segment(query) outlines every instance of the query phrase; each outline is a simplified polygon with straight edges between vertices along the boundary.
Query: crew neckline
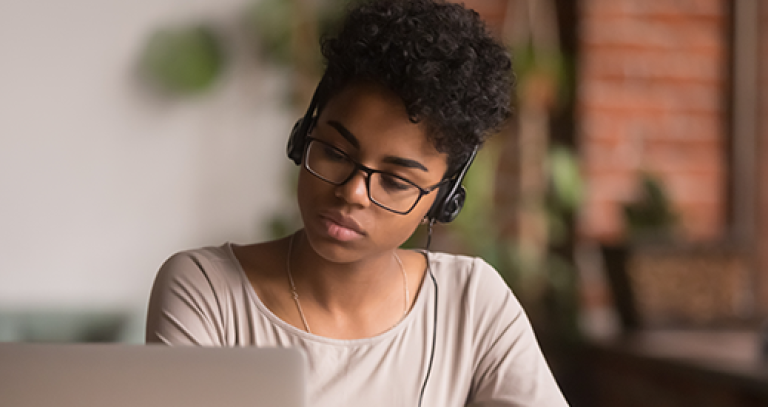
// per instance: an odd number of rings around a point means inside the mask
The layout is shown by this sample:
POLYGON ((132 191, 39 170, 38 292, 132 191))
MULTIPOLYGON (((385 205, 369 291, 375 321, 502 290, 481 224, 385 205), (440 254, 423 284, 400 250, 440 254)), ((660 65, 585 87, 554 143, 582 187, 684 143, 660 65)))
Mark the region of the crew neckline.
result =
POLYGON ((271 323, 293 335, 312 341, 341 346, 364 345, 375 343, 396 335, 406 328, 416 318, 414 314, 422 312, 426 304, 425 296, 434 294, 430 284, 428 284, 427 277, 430 272, 430 265, 435 262, 430 253, 420 250, 414 250, 424 255, 428 265, 423 277, 416 297, 410 309, 404 318, 387 330, 369 338, 343 339, 331 338, 311 333, 296 327, 277 316, 262 302, 251 283, 240 262, 234 252, 232 242, 228 242, 223 245, 229 261, 233 263, 244 285, 247 294, 256 306, 271 323))

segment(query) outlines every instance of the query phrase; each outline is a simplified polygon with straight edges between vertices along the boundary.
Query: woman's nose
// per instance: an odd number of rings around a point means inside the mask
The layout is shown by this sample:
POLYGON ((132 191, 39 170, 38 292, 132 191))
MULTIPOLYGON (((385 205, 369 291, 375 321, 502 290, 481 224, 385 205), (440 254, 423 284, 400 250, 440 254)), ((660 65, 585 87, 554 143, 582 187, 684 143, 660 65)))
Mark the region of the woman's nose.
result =
POLYGON ((368 175, 365 172, 357 170, 346 183, 339 185, 336 189, 336 196, 351 204, 354 204, 366 207, 371 204, 368 194, 367 179, 368 175))

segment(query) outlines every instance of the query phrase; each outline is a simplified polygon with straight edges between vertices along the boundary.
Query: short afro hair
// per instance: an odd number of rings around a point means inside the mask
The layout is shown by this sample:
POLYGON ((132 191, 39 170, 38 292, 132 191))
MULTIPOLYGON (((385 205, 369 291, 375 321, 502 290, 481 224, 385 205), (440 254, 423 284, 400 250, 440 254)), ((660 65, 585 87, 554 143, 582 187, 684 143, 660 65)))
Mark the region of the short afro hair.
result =
POLYGON ((365 2, 350 11, 336 36, 322 39, 322 51, 326 64, 318 102, 321 106, 353 81, 371 81, 382 85, 394 92, 403 100, 412 122, 424 124, 428 135, 438 151, 448 154, 448 175, 453 174, 468 158, 474 148, 482 144, 489 135, 498 130, 509 115, 513 81, 510 57, 504 46, 494 39, 477 13, 461 5, 439 0, 374 0, 365 2))

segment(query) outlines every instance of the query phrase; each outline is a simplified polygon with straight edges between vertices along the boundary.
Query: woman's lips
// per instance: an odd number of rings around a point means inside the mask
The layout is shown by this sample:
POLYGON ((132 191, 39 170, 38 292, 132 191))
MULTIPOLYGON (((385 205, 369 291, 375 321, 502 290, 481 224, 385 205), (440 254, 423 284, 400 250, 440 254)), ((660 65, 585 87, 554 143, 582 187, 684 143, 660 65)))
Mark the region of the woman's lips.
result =
POLYGON ((364 236, 364 233, 360 227, 353 220, 337 216, 327 215, 320 215, 326 232, 331 237, 340 241, 349 241, 358 239, 364 236))

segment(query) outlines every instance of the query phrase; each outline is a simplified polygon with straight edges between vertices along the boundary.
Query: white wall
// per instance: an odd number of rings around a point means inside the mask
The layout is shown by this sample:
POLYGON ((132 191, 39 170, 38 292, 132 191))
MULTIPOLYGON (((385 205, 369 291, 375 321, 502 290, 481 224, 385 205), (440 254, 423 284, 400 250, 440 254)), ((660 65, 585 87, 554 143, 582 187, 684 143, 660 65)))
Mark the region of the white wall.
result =
POLYGON ((245 0, 0 0, 0 310, 31 308, 132 308, 143 310, 156 269, 174 250, 229 241, 246 242, 265 237, 261 222, 285 203, 287 173, 291 167, 284 153, 285 140, 296 115, 284 107, 286 74, 242 54, 230 67, 222 82, 210 94, 190 99, 161 99, 141 86, 136 74, 136 62, 148 34, 161 24, 210 19, 224 27, 234 23, 245 0))

